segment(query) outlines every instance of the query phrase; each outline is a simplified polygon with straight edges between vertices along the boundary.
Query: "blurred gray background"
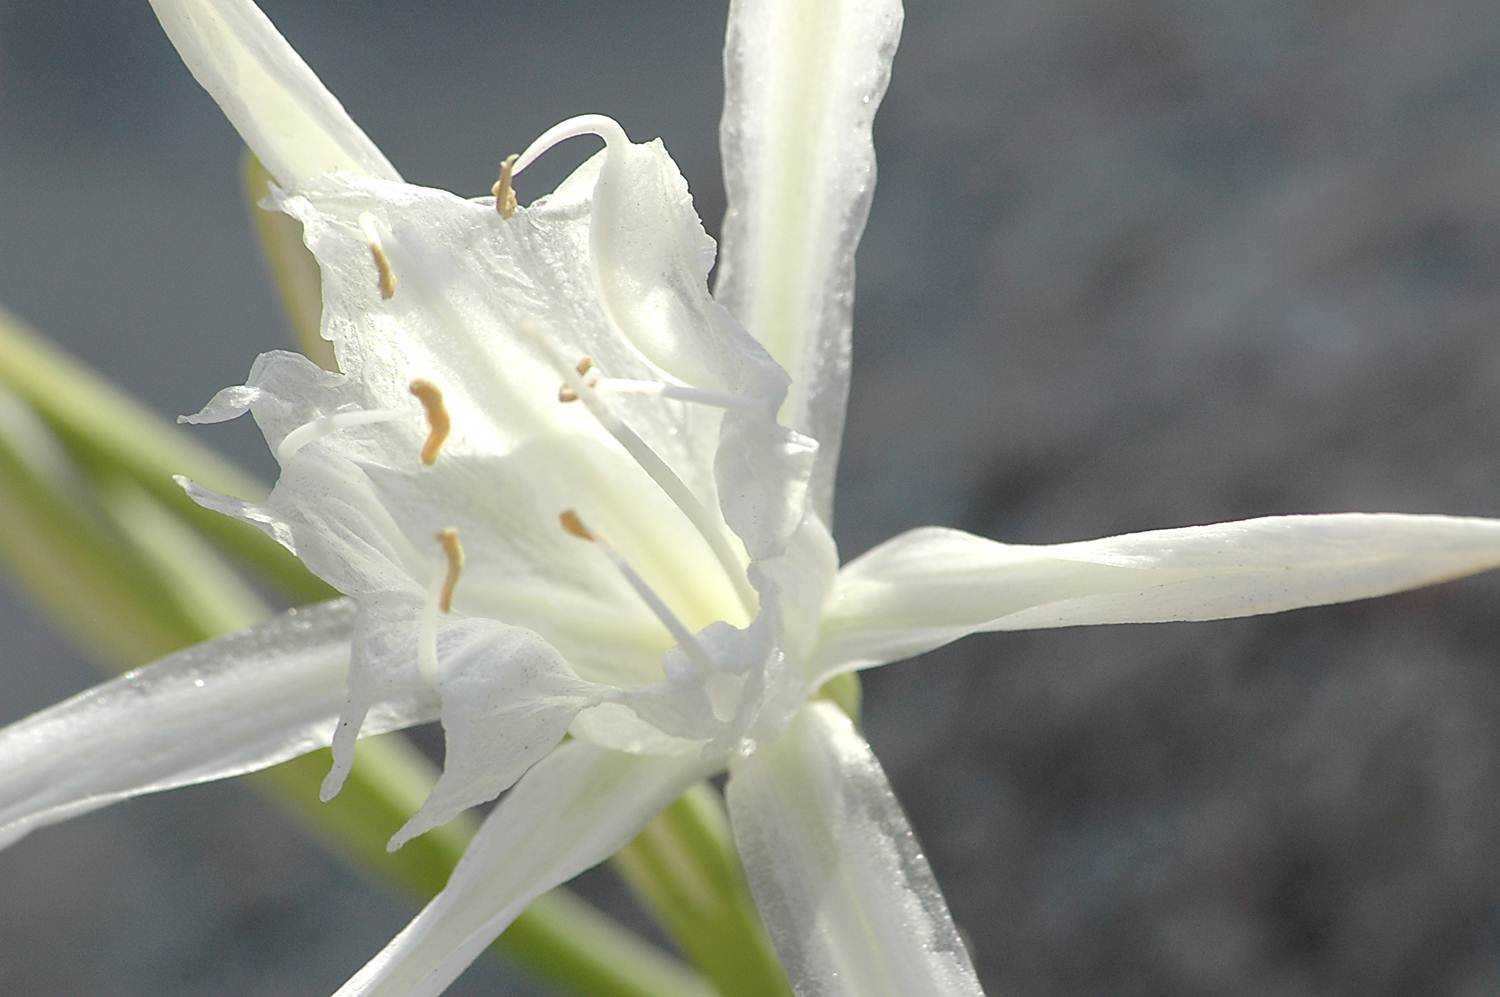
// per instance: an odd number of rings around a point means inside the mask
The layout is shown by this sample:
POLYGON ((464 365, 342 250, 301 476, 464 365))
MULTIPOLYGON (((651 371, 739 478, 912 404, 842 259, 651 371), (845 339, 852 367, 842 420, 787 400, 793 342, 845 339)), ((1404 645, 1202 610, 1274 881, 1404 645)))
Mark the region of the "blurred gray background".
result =
MULTIPOLYGON (((855 378, 835 529, 846 558, 905 528, 935 521, 1014 541, 1052 541, 1282 512, 1361 510, 1500 514, 1500 11, 1492 1, 916 0, 877 129, 881 180, 860 261, 855 378)), ((867 726, 993 991, 1026 994, 1488 994, 1500 991, 1500 578, 1488 577, 1353 606, 1229 623, 1059 631, 980 638, 867 676, 867 726)), ((242 381, 254 353, 286 342, 239 203, 236 138, 179 63, 143 2, 0 0, 0 299, 167 415, 194 410, 218 387, 242 381)), ((223 784, 142 800, 38 834, 0 856, 0 992, 8 994, 314 994, 330 991, 403 924, 414 908, 331 860, 249 791, 223 784)), ((716 145, 722 3, 595 0, 319 3, 276 0, 265 8, 410 180, 484 194, 497 158, 570 113, 609 112, 638 137, 661 135, 684 169, 711 230, 723 211, 716 145)), ((18 718, 94 681, 90 664, 0 580, 0 721, 18 718)), ((266 475, 271 465, 248 425, 199 432, 266 475)), ((455 992, 530 992, 488 965, 467 975, 455 992)), ((522 197, 541 194, 573 161, 564 153, 527 174, 522 197)))

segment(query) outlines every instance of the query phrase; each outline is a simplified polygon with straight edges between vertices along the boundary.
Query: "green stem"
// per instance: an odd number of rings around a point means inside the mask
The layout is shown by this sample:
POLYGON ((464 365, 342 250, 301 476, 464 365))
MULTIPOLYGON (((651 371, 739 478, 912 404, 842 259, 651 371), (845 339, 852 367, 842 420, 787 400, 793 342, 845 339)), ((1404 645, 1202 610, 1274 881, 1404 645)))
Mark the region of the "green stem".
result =
POLYGON ((687 792, 658 816, 610 862, 686 955, 726 997, 790 997, 792 991, 753 903, 732 841, 726 814, 716 790, 702 783, 687 792))
POLYGON ((862 688, 858 674, 854 672, 845 672, 830 679, 819 689, 818 697, 831 701, 850 717, 858 728, 860 720, 862 702, 862 688))

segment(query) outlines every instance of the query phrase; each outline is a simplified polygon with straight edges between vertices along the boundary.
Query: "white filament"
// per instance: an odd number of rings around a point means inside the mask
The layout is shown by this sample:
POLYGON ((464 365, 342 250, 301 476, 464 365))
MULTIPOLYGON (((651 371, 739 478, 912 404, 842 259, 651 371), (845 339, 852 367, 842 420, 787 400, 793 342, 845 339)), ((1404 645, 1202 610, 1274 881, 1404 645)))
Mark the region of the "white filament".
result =
POLYGON ((649 584, 606 539, 590 531, 593 543, 604 552, 611 562, 641 599, 669 632, 688 659, 701 673, 708 674, 718 671, 711 656, 693 634, 649 584))
POLYGON ((436 568, 430 581, 419 624, 417 655, 418 673, 432 688, 437 686, 439 678, 437 639, 437 628, 441 596, 448 569, 446 563, 436 568))
POLYGON ((605 430, 621 445, 685 516, 705 541, 736 591, 747 614, 754 616, 757 603, 755 594, 749 583, 742 561, 730 545, 727 538, 703 505, 677 475, 648 444, 609 410, 592 386, 578 372, 559 346, 553 342, 533 323, 522 321, 520 328, 531 335, 557 367, 566 383, 605 430))
POLYGON ((668 383, 663 381, 603 377, 591 381, 590 385, 595 391, 603 393, 634 394, 659 397, 691 404, 699 404, 715 408, 751 411, 760 407, 757 402, 744 396, 668 383))
POLYGON ((357 426, 393 421, 404 417, 405 413, 389 409, 377 409, 334 413, 320 417, 300 426, 285 436, 277 447, 276 454, 279 463, 284 467, 305 446, 340 430, 357 426))

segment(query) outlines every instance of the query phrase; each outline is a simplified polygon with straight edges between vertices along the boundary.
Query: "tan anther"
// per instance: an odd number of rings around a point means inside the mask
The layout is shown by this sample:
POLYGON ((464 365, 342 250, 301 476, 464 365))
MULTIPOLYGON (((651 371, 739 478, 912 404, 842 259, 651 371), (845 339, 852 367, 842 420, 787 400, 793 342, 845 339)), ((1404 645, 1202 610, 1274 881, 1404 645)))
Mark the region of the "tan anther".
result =
POLYGON ((389 258, 386 253, 374 219, 370 214, 365 213, 360 216, 359 221, 377 271, 377 286, 382 298, 388 300, 394 296, 396 289, 396 277, 389 258))
POLYGON ((370 247, 373 260, 376 266, 378 275, 377 283, 382 299, 387 300, 394 296, 396 285, 395 275, 389 260, 380 244, 371 242, 370 247))
POLYGON ((424 409, 429 428, 429 433, 423 445, 420 456, 423 464, 430 466, 435 463, 451 430, 451 421, 443 400, 442 392, 432 381, 419 378, 412 381, 409 387, 410 393, 420 401, 424 409))
POLYGON ((511 218, 519 206, 512 184, 512 170, 519 155, 513 154, 506 157, 500 164, 499 177, 491 189, 495 199, 495 208, 502 218, 507 219, 511 218))
POLYGON ((595 536, 583 523, 575 510, 569 509, 560 514, 559 521, 564 531, 574 537, 591 543, 595 541, 595 536))
MULTIPOLYGON (((577 401, 579 396, 575 390, 568 384, 564 384, 559 387, 558 394, 558 402, 568 403, 577 401)), ((581 377, 585 377, 594 367, 594 362, 591 356, 583 355, 575 364, 575 371, 581 377)))
POLYGON ((439 610, 445 614, 451 611, 455 588, 461 575, 464 564, 464 552, 457 529, 450 527, 440 531, 436 537, 442 547, 447 563, 447 569, 439 595, 439 610))

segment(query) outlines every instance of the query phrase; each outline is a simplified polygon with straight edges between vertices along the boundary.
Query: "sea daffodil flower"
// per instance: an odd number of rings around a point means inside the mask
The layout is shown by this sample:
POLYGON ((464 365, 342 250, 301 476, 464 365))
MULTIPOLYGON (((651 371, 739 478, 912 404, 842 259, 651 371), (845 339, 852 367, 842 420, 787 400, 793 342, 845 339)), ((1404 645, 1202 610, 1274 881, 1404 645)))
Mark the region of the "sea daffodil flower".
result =
POLYGON ((335 759, 324 793, 334 795, 354 762, 356 737, 439 719, 447 736, 443 775, 392 847, 506 791, 445 888, 341 993, 437 994, 537 895, 607 857, 691 782, 727 769, 728 810, 753 893, 800 993, 978 993, 979 983, 940 893, 868 744, 818 689, 834 675, 911 656, 976 631, 1235 617, 1375 596, 1500 566, 1500 520, 1406 515, 1289 516, 1045 546, 1014 546, 940 528, 907 532, 840 568, 827 524, 847 385, 854 254, 874 183, 871 126, 901 29, 900 0, 836 0, 811 11, 794 0, 735 0, 730 7, 723 144, 730 205, 714 294, 706 283, 716 250, 694 212, 684 180, 660 143, 634 144, 615 121, 591 115, 562 122, 505 167, 493 199, 470 200, 406 184, 249 0, 151 0, 177 50, 278 182, 272 205, 299 220, 324 277, 323 333, 336 347, 338 373, 284 351, 260 356, 246 384, 222 390, 191 422, 253 414, 282 468, 272 495, 258 503, 188 487, 201 503, 261 526, 347 597, 172 656, 0 731, 0 841, 132 795, 243 773, 331 743, 335 759), (518 208, 509 181, 560 141, 588 134, 605 144, 551 194, 518 208))

